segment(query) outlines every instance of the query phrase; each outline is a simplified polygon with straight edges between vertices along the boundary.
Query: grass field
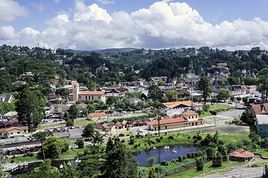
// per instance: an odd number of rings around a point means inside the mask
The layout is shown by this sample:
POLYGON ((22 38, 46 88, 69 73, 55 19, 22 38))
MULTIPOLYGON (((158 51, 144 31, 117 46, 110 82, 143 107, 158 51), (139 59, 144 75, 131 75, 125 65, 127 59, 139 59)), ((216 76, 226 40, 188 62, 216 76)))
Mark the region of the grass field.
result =
POLYGON ((195 167, 186 171, 184 171, 176 175, 172 176, 168 176, 168 178, 191 178, 195 176, 202 176, 210 174, 218 173, 222 172, 226 172, 232 170, 232 168, 236 166, 240 166, 244 164, 243 163, 230 161, 226 161, 228 162, 223 162, 223 163, 222 167, 218 168, 211 167, 212 163, 213 162, 209 162, 205 164, 204 169, 203 171, 196 171, 195 167))
POLYGON ((226 104, 220 104, 219 103, 215 104, 209 105, 208 111, 202 111, 201 114, 202 117, 209 116, 213 114, 211 113, 215 113, 229 110, 230 108, 230 106, 226 104))
MULTIPOLYGON (((38 130, 43 130, 51 128, 58 128, 65 127, 65 122, 63 123, 54 123, 44 124, 40 124, 37 129, 38 130)), ((74 126, 80 127, 84 127, 88 124, 90 123, 94 123, 93 121, 89 120, 82 118, 84 119, 78 118, 80 119, 75 119, 74 122, 74 126)))

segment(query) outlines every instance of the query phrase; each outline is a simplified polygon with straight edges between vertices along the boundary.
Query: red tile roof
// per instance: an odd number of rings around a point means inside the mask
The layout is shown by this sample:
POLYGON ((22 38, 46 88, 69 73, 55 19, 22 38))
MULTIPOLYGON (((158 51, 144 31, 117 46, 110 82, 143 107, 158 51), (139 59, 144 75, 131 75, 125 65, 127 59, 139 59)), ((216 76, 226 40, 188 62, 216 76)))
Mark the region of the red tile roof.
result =
POLYGON ((239 149, 230 153, 228 154, 232 157, 241 158, 250 158, 254 157, 254 154, 243 149, 239 149))
POLYGON ((188 101, 184 101, 170 102, 162 103, 165 107, 170 108, 174 108, 181 105, 188 106, 188 107, 192 106, 193 102, 189 100, 188 101))
POLYGON ((108 115, 104 112, 97 112, 93 113, 89 113, 88 116, 92 118, 96 118, 105 117, 108 115))
POLYGON ((91 95, 100 96, 104 95, 104 92, 102 91, 79 91, 79 95, 91 95))
MULTIPOLYGON (((174 118, 162 118, 160 121, 160 125, 171 125, 181 123, 188 122, 182 117, 178 116, 174 118)), ((154 126, 158 125, 158 120, 154 120, 150 122, 149 121, 148 125, 154 126)))
POLYGON ((7 127, 9 128, 4 128, 0 129, 0 132, 9 132, 13 130, 22 130, 20 131, 28 130, 28 127, 7 127))
POLYGON ((196 112, 191 110, 190 110, 188 110, 180 115, 185 116, 195 116, 199 114, 197 113, 196 112))
POLYGON ((250 105, 252 109, 255 114, 261 114, 268 113, 268 103, 263 103, 265 104, 252 104, 250 105))

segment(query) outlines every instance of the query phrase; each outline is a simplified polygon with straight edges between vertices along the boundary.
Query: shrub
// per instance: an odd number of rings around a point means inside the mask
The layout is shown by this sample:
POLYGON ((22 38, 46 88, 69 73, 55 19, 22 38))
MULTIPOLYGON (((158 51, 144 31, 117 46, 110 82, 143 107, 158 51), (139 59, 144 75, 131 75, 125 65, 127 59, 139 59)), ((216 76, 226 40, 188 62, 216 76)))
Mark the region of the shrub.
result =
POLYGON ((204 164, 203 159, 196 159, 196 167, 197 171, 202 171, 204 167, 204 164))
POLYGON ((148 165, 151 167, 153 166, 155 162, 155 158, 153 157, 149 157, 147 160, 148 165))
POLYGON ((182 162, 183 161, 183 157, 181 156, 179 156, 178 159, 179 162, 182 162))
POLYGON ((171 134, 168 138, 168 139, 173 140, 174 138, 171 134))
POLYGON ((77 148, 84 148, 84 143, 83 139, 80 139, 76 140, 75 144, 79 147, 77 148))

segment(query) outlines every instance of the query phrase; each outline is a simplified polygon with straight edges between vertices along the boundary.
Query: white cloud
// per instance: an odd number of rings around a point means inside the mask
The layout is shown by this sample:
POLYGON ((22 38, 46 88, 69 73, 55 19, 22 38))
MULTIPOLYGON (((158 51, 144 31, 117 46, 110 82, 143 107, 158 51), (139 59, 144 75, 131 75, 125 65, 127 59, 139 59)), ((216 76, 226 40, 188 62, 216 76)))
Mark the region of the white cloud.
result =
MULTIPOLYGON (((137 10, 131 13, 120 11, 110 13, 96 4, 86 5, 84 0, 76 0, 74 9, 70 12, 66 13, 60 13, 49 21, 45 29, 40 31, 27 27, 17 32, 13 32, 0 39, 16 39, 18 44, 34 46, 38 43, 42 46, 55 48, 59 47, 64 48, 87 49, 122 47, 169 48, 167 47, 202 46, 208 46, 232 49, 237 48, 249 48, 257 45, 264 48, 268 49, 268 22, 258 18, 248 21, 239 19, 232 21, 224 21, 218 24, 212 24, 206 21, 196 10, 192 8, 186 3, 160 1, 152 4, 150 7, 137 10)), ((4 31, 13 31, 10 29, 4 31)))
POLYGON ((3 40, 1 41, 8 40, 12 40, 16 37, 16 33, 14 28, 11 26, 2 26, 4 27, 0 27, 0 41, 3 40))
POLYGON ((27 10, 22 6, 20 4, 13 0, 1 0, 0 5, 0 21, 12 21, 19 17, 26 16, 27 14, 27 10))

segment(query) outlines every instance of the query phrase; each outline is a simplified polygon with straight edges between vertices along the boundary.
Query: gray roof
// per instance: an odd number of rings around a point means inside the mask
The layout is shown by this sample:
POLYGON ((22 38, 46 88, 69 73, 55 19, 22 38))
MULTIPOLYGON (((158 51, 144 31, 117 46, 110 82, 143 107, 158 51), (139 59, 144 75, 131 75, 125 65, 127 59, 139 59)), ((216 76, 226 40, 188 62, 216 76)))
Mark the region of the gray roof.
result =
POLYGON ((256 115, 257 123, 259 125, 268 125, 268 115, 256 115))

